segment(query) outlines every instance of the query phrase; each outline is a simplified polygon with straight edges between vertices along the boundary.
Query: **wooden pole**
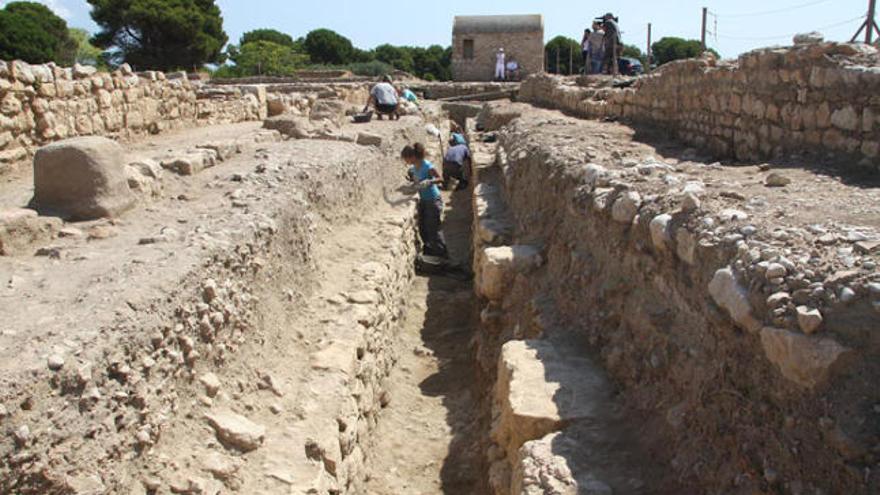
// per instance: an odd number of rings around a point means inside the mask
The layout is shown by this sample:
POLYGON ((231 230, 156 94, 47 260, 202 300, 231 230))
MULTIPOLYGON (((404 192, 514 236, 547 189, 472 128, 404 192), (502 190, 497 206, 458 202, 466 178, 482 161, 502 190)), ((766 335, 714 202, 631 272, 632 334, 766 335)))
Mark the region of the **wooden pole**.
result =
POLYGON ((571 45, 569 48, 569 61, 568 74, 570 77, 573 73, 573 51, 571 45))
POLYGON ((707 28, 708 12, 708 8, 704 7, 702 10, 702 22, 701 37, 702 51, 705 52, 707 47, 706 43, 707 39, 707 28))
POLYGON ((647 63, 648 67, 646 67, 646 72, 650 73, 651 71, 653 55, 652 52, 652 23, 648 23, 647 32, 647 44, 646 55, 647 63))

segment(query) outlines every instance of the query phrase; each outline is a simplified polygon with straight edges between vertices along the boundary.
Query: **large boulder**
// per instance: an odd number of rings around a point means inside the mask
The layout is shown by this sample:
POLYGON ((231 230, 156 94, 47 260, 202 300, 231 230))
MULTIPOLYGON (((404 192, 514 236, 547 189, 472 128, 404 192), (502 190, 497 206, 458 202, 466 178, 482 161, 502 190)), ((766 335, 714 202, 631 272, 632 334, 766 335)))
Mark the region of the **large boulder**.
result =
POLYGON ((125 168, 126 164, 122 147, 110 139, 93 136, 63 140, 38 149, 34 158, 34 194, 31 205, 39 211, 71 220, 89 220, 104 217, 115 217, 134 206, 136 198, 129 189, 125 168))

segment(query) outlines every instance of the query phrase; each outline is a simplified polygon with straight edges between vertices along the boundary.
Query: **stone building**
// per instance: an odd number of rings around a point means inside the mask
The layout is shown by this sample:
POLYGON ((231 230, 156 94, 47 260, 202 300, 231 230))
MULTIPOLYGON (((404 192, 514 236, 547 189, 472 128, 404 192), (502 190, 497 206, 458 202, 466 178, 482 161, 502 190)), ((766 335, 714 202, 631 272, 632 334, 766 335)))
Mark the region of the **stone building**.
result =
POLYGON ((544 71, 544 24, 542 15, 506 15, 504 16, 455 16, 453 32, 453 75, 455 81, 488 81, 493 79, 495 69, 496 53, 499 48, 504 48, 508 58, 518 61, 523 75, 544 71))

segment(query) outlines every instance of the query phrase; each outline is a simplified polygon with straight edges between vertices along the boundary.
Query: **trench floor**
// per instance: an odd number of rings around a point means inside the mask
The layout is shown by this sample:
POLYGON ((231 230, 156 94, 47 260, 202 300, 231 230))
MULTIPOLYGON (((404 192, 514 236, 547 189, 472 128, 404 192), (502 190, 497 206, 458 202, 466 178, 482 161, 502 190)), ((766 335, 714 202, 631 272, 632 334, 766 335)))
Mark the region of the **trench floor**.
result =
MULTIPOLYGON (((409 295, 409 305, 400 336, 400 361, 387 382, 392 401, 383 412, 370 449, 370 478, 366 491, 372 495, 425 494, 486 494, 482 448, 483 430, 480 402, 484 397, 478 382, 470 344, 476 327, 475 306, 472 284, 443 277, 418 277, 409 295)), ((453 259, 470 264, 471 224, 470 191, 447 195, 444 231, 453 259)))

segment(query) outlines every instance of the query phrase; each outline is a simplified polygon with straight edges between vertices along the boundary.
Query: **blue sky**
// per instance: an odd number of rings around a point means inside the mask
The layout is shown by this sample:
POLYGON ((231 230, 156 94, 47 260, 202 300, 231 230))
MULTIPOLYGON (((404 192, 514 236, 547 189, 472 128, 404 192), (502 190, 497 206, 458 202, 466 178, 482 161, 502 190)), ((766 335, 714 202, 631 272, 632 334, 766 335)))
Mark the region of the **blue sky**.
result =
MULTIPOLYGON (((341 32, 361 48, 371 48, 383 43, 410 45, 450 44, 453 15, 486 14, 523 14, 540 13, 545 16, 545 31, 548 39, 558 34, 577 38, 592 18, 611 10, 620 17, 625 41, 643 47, 646 43, 646 25, 652 21, 655 40, 665 36, 699 38, 702 6, 707 7, 718 16, 710 18, 710 29, 714 29, 717 20, 718 37, 710 36, 709 44, 729 58, 758 47, 790 43, 792 34, 819 29, 828 39, 849 41, 862 21, 856 19, 867 11, 868 0, 690 0, 673 1, 619 0, 611 2, 586 2, 582 0, 444 0, 427 2, 392 0, 369 2, 361 0, 218 0, 224 15, 226 31, 235 42, 243 32, 254 28, 271 27, 298 37, 315 28, 326 27, 341 32)), ((85 0, 39 0, 55 10, 73 26, 96 30, 89 16, 90 7, 85 0)), ((8 2, 0 0, 0 6, 8 2)))

